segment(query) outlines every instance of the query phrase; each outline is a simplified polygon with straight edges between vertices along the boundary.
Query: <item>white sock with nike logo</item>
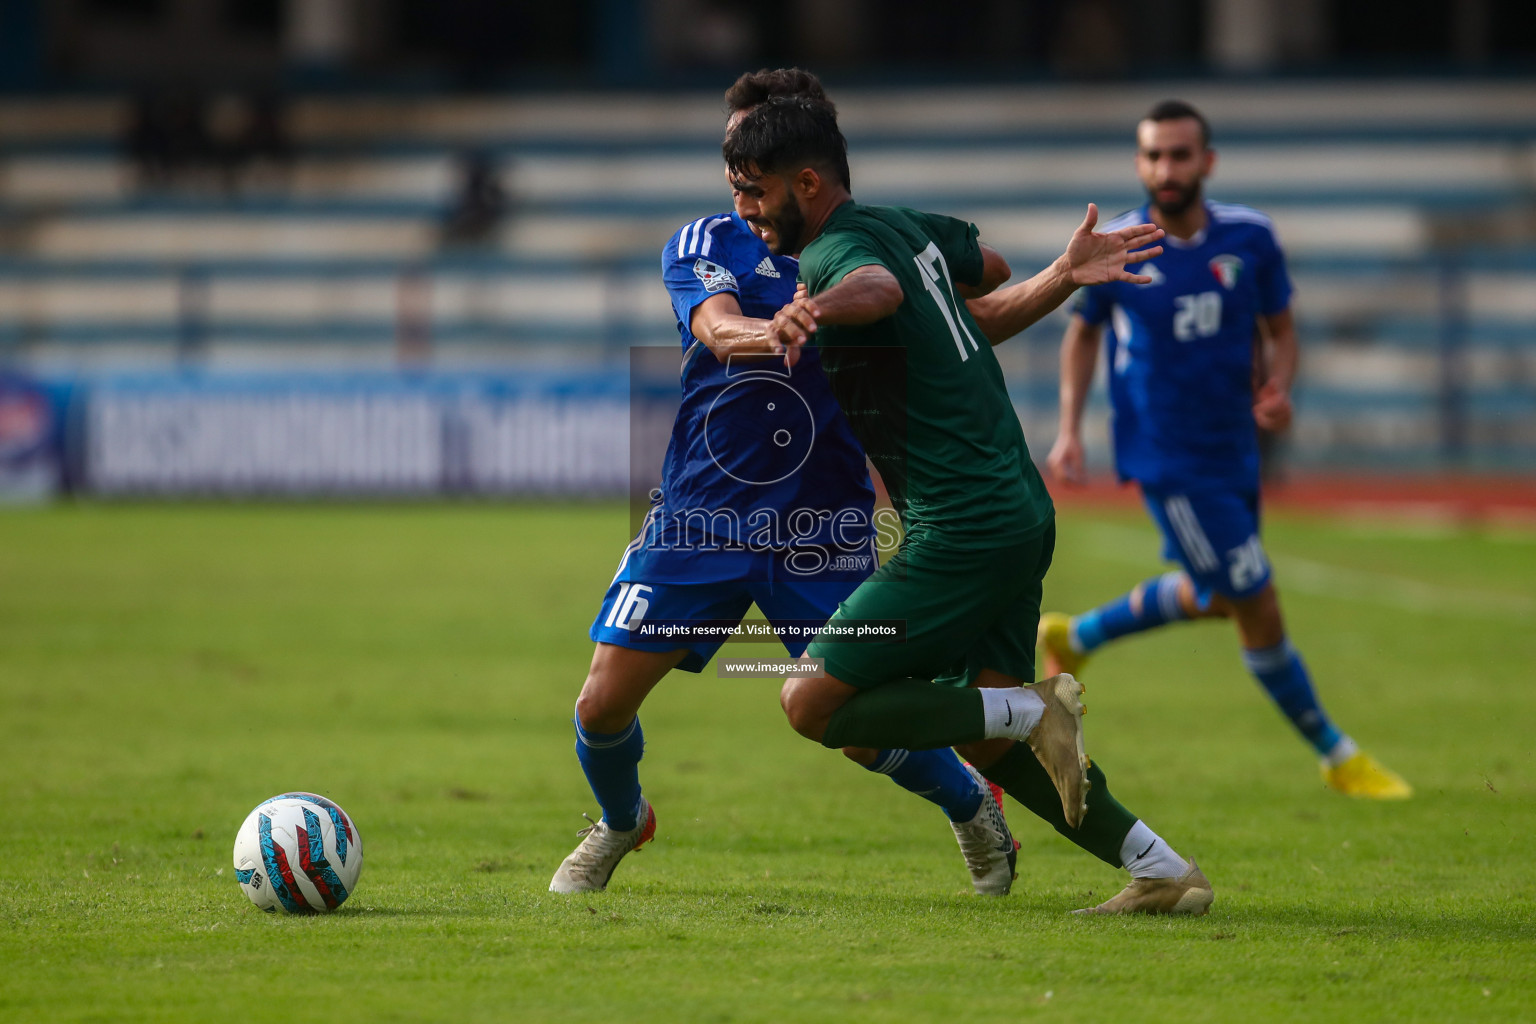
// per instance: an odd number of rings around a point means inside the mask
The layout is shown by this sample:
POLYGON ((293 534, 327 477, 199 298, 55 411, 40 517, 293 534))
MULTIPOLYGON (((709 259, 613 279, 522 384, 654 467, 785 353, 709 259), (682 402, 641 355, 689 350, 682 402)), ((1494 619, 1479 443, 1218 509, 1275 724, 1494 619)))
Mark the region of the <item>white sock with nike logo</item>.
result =
POLYGON ((1188 863, 1142 821, 1138 820, 1132 827, 1123 841, 1121 851, 1122 864, 1134 878, 1179 878, 1189 869, 1188 863))
POLYGON ((1044 703, 1035 691, 1020 687, 1005 688, 979 688, 983 706, 985 739, 1005 738, 1023 741, 1041 720, 1045 707, 1044 703))

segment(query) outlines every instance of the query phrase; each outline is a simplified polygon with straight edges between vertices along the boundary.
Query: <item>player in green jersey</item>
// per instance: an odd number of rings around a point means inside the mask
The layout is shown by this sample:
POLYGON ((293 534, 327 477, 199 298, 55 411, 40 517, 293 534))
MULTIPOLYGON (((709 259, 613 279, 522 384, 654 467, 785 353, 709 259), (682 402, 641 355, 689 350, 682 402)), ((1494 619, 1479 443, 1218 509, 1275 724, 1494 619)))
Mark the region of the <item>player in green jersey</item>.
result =
POLYGON ((1092 804, 1107 833, 1103 859, 1132 869, 1132 884, 1094 911, 1204 913, 1214 898, 1207 879, 1110 797, 1102 771, 1088 762, 1082 746, 1080 684, 1065 674, 1034 684, 1034 647, 1043 581, 1054 547, 1054 508, 1027 448, 991 346, 1055 307, 1078 285, 1110 280, 1145 281, 1123 268, 1160 250, 1131 253, 1161 235, 1150 225, 1115 235, 1093 235, 1094 207, 1072 242, 1107 249, 1083 273, 1047 274, 996 293, 1009 274, 1005 260, 979 244, 975 227, 943 216, 853 203, 844 141, 835 120, 814 105, 788 98, 763 103, 742 119, 722 148, 739 211, 775 253, 801 253, 802 292, 772 320, 776 336, 792 359, 796 347, 815 342, 838 402, 883 480, 906 529, 900 550, 843 604, 806 655, 823 661, 825 673, 788 680, 780 699, 794 729, 830 747, 925 749, 953 745, 995 783, 1066 832, 1083 826, 1092 804), (851 643, 837 639, 888 621, 905 627, 899 640, 851 643), (1060 806, 1042 808, 1042 790, 1060 806))

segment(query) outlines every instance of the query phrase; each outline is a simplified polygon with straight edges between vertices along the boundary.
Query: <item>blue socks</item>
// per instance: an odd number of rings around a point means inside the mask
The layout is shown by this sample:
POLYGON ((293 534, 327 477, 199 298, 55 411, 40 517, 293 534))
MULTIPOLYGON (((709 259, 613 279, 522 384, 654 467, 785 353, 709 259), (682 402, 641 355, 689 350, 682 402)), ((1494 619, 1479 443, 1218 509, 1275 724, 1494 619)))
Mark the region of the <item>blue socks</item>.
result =
POLYGON ((1177 598, 1181 574, 1175 571, 1146 581, 1137 587, 1141 592, 1140 611, 1134 610, 1132 599, 1134 590, 1111 602, 1075 617, 1072 622, 1071 635, 1074 648, 1085 654, 1113 639, 1188 618, 1177 598))
POLYGON ((574 722, 577 736, 576 753, 591 788, 603 812, 602 816, 610 828, 619 831, 630 831, 637 826, 641 789, 638 776, 638 765, 644 750, 643 734, 637 717, 621 732, 613 734, 590 732, 583 729, 578 718, 574 722))
POLYGON ((1271 648, 1243 650, 1243 663, 1264 687, 1272 699, 1320 755, 1326 758, 1344 738, 1320 706, 1304 662, 1287 639, 1271 648))
MULTIPOLYGON (((637 717, 621 733, 607 734, 587 731, 575 720, 577 757, 609 827, 620 832, 636 828, 641 791, 637 768, 644 751, 644 736, 637 717)), ((904 788, 940 806, 953 821, 970 820, 980 808, 984 793, 951 749, 915 750, 891 749, 881 750, 869 770, 888 776, 904 788)))
POLYGON ((871 771, 888 776, 900 786, 938 805, 952 821, 966 821, 974 817, 979 810, 984 796, 975 779, 951 749, 940 748, 927 750, 884 749, 879 751, 874 761, 866 767, 871 771))
MULTIPOLYGON (((1244 664, 1305 739, 1326 759, 1347 739, 1333 724, 1318 702, 1306 665, 1287 639, 1270 648, 1242 651, 1244 664)), ((1177 597, 1182 573, 1172 572, 1145 581, 1137 588, 1141 593, 1140 608, 1135 610, 1131 599, 1135 591, 1072 619, 1071 644, 1079 653, 1087 654, 1110 640, 1188 618, 1177 597)))

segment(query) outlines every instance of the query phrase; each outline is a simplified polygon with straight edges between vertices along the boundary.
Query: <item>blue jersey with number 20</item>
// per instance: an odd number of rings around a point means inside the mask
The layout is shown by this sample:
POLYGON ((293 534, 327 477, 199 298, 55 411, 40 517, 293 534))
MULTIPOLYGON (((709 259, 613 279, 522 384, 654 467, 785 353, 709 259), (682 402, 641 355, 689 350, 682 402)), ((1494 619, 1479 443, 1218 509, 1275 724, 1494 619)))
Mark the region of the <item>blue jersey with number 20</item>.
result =
MULTIPOLYGON (((1256 428, 1252 412, 1256 319, 1288 308, 1292 290, 1284 258, 1269 217, 1247 206, 1207 202, 1207 228, 1193 240, 1163 239, 1164 254, 1133 269, 1154 279, 1146 285, 1115 281, 1083 290, 1075 309, 1089 324, 1109 323, 1106 341, 1116 466, 1119 477, 1156 489, 1257 490, 1259 469, 1256 428)), ((1149 210, 1143 206, 1106 224, 1105 231, 1148 221, 1149 210)))

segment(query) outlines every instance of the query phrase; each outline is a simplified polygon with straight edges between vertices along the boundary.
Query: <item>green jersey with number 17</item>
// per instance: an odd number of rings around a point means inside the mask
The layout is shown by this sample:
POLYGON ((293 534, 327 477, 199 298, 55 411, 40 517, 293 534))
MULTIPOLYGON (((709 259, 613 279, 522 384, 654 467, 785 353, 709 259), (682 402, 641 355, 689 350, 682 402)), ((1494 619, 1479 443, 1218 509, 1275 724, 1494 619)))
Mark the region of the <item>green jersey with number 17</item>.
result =
POLYGON ((884 483, 910 540, 954 548, 983 549, 1027 540, 1042 531, 1055 515, 1051 499, 1030 455, 994 353, 955 290, 955 283, 979 285, 984 268, 975 226, 953 218, 896 207, 865 206, 849 201, 833 212, 822 232, 801 254, 800 277, 814 297, 862 266, 882 266, 894 275, 904 292, 903 302, 891 316, 864 326, 822 326, 813 337, 836 399, 884 483))

